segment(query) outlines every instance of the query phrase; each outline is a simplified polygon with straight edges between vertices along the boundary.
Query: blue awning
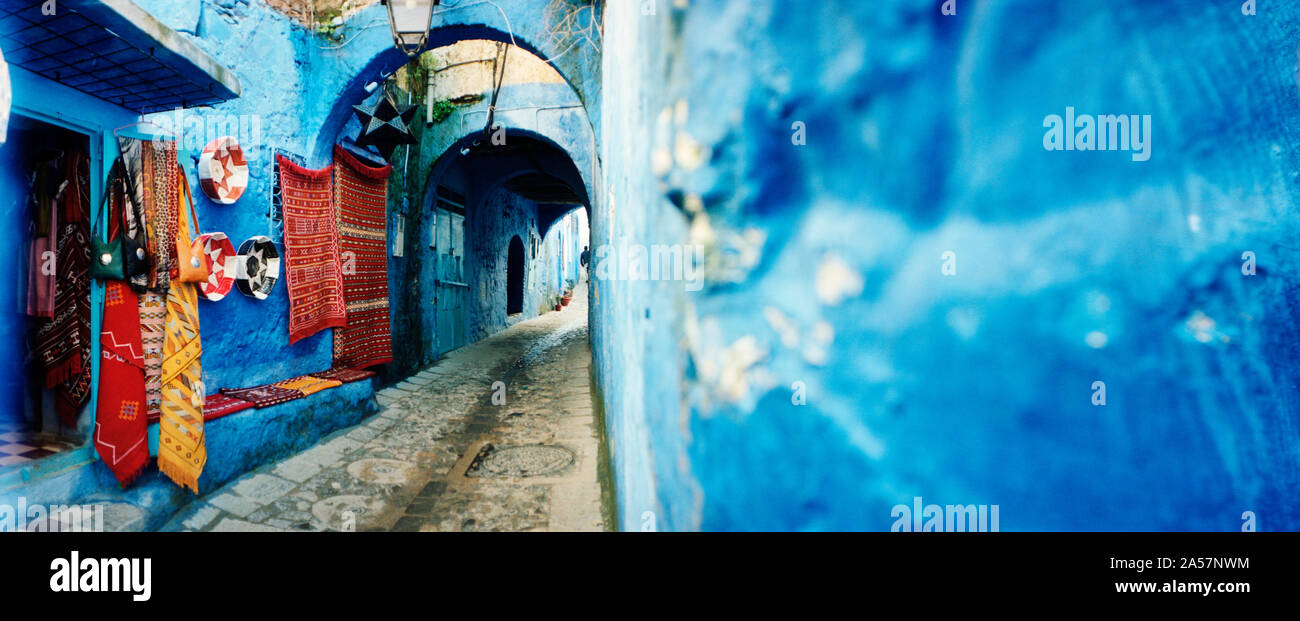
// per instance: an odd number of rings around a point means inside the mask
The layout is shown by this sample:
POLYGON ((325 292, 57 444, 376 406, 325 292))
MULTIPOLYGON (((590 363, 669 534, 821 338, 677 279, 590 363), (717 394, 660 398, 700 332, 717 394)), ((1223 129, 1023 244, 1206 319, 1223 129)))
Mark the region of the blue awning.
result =
POLYGON ((130 0, 6 0, 0 8, 0 49, 9 63, 141 114, 218 103, 240 96, 240 84, 234 74, 180 34, 165 25, 130 0), (44 12, 52 6, 53 16, 44 12))

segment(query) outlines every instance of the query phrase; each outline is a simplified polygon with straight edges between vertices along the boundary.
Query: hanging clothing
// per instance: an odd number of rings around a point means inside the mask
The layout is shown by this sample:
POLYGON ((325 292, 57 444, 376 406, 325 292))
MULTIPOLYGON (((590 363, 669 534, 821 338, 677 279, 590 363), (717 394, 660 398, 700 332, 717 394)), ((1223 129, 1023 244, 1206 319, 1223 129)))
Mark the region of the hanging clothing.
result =
POLYGON ((75 427, 77 416, 88 400, 91 386, 91 341, 90 326, 91 314, 89 294, 90 224, 87 209, 89 193, 89 162, 86 153, 75 152, 68 155, 66 163, 66 182, 56 197, 55 209, 60 222, 56 244, 56 261, 54 317, 38 327, 36 337, 37 358, 45 374, 44 388, 55 390, 55 408, 62 422, 69 427, 75 427))
POLYGON ((57 213, 48 192, 47 166, 40 166, 35 174, 31 190, 36 219, 32 226, 32 237, 29 247, 26 315, 49 319, 53 319, 56 287, 57 254, 54 250, 59 231, 57 213))
POLYGON ((146 403, 144 361, 137 295, 125 281, 108 281, 106 285, 101 340, 101 358, 94 438, 94 443, 101 458, 121 485, 125 486, 137 477, 148 462, 149 450, 147 438, 146 403))

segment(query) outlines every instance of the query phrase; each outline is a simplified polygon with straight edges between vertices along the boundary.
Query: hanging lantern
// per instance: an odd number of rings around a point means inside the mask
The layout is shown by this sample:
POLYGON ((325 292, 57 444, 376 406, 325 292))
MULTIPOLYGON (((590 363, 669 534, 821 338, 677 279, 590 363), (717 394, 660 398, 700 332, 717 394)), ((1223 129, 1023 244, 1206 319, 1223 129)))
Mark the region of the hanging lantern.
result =
POLYGON ((380 0, 387 8, 390 27, 396 47, 411 57, 418 55, 424 48, 427 43, 429 30, 432 26, 433 8, 439 5, 440 0, 380 0))
POLYGON ((361 105, 354 106, 354 112, 361 123, 361 129, 355 143, 360 147, 374 146, 386 160, 391 160, 392 154, 398 145, 419 143, 410 133, 409 125, 414 118, 416 108, 408 104, 398 104, 386 92, 372 105, 368 107, 361 105))

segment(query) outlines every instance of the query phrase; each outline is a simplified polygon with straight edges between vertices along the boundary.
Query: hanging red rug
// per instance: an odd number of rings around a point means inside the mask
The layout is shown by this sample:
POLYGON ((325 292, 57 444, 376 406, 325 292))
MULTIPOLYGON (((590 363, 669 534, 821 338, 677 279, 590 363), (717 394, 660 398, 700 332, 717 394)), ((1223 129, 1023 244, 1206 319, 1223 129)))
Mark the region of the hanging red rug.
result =
POLYGON ((276 155, 280 169, 286 255, 285 277, 290 307, 289 328, 291 345, 326 328, 342 327, 347 324, 339 255, 339 238, 332 200, 332 166, 314 171, 301 167, 284 157, 276 155))
POLYGON ((126 485, 138 476, 148 461, 145 379, 145 364, 137 296, 125 281, 107 281, 105 289, 103 324, 100 340, 102 349, 94 435, 94 444, 101 458, 121 485, 126 485))
POLYGON ((334 200, 336 208, 341 252, 345 268, 342 277, 347 316, 346 328, 334 330, 334 363, 336 367, 364 368, 393 361, 389 309, 387 262, 387 181, 392 169, 390 165, 380 168, 368 166, 342 148, 336 146, 334 200))

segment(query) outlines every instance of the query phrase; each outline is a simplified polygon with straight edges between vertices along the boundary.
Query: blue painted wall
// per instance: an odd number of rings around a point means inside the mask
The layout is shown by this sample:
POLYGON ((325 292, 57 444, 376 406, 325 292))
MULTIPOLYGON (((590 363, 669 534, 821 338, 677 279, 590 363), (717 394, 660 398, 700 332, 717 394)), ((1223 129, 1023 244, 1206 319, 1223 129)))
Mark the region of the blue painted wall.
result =
POLYGON ((779 3, 706 0, 644 16, 633 3, 609 3, 605 24, 602 148, 607 217, 595 219, 596 242, 699 243, 706 247, 706 289, 695 294, 661 283, 596 282, 594 342, 613 439, 622 526, 632 529, 890 529, 892 507, 922 496, 929 504, 999 504, 1002 530, 1240 530, 1243 511, 1254 511, 1262 530, 1300 529, 1299 332, 1296 327, 1297 144, 1296 5, 1260 2, 1258 16, 1242 16, 1239 2, 960 2, 957 16, 945 17, 933 1, 779 3), (1043 120, 1071 106, 1091 114, 1150 114, 1154 122, 1151 160, 1135 163, 1126 152, 1045 152, 1043 120), (1258 256, 1258 274, 1242 276, 1243 252, 1258 256), (1106 406, 1093 405, 1095 381, 1106 382, 1106 406), (806 387, 806 405, 791 404, 796 381, 806 387), (941 272, 946 251, 955 254, 956 274, 941 272), (792 144, 798 122, 806 129, 806 147, 792 144))

